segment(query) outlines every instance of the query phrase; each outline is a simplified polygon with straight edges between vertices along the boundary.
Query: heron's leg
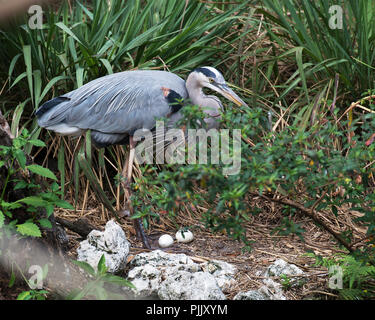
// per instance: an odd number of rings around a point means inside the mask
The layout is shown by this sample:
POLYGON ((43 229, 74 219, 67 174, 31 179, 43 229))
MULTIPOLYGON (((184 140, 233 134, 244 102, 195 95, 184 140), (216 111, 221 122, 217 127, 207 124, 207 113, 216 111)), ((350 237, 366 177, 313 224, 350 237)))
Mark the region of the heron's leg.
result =
MULTIPOLYGON (((126 198, 126 203, 129 210, 130 216, 134 216, 134 210, 132 204, 130 200, 131 193, 130 184, 132 176, 132 172, 135 155, 136 143, 131 135, 129 139, 130 145, 130 150, 128 158, 126 163, 122 172, 122 177, 125 178, 126 176, 126 181, 123 181, 122 184, 126 198)), ((139 219, 134 219, 134 225, 136 232, 137 238, 142 240, 144 247, 151 249, 148 239, 143 227, 141 219, 137 218, 139 219)))

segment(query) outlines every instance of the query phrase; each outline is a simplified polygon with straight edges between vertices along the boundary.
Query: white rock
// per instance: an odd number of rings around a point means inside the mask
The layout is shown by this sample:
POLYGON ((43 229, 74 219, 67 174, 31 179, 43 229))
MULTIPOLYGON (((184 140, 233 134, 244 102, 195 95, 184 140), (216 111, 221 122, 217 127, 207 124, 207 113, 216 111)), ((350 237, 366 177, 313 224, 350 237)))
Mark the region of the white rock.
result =
POLYGON ((155 251, 141 253, 134 256, 129 265, 136 267, 137 266, 143 266, 147 264, 157 267, 165 266, 166 267, 189 264, 187 265, 194 264, 191 258, 184 254, 173 254, 167 253, 161 250, 153 250, 155 251))
POLYGON ((126 259, 129 252, 130 244, 127 240, 124 232, 118 224, 112 220, 107 222, 107 223, 103 232, 96 230, 91 231, 86 240, 82 241, 77 251, 78 256, 77 260, 87 262, 95 269, 102 255, 104 254, 107 268, 109 272, 115 273, 123 269, 126 264, 126 259))
POLYGON ((136 267, 130 270, 127 279, 137 288, 135 289, 125 287, 122 289, 126 292, 130 293, 129 292, 133 293, 135 298, 151 298, 158 299, 158 291, 161 281, 161 271, 155 267, 150 265, 146 265, 141 267, 136 267))
POLYGON ((235 275, 237 272, 237 268, 233 265, 223 261, 216 260, 212 260, 202 264, 203 271, 211 273, 215 278, 220 288, 225 292, 230 290, 232 286, 236 285, 235 275))
POLYGON ((292 286, 296 285, 297 277, 292 276, 301 275, 305 273, 296 266, 288 263, 282 259, 278 259, 268 267, 264 275, 267 278, 263 280, 264 285, 257 291, 272 300, 288 300, 284 295, 282 284, 279 283, 280 280, 270 278, 272 277, 277 277, 281 278, 282 274, 288 277, 292 286))
POLYGON ((264 279, 263 282, 265 285, 261 287, 258 291, 262 294, 269 298, 271 300, 287 300, 287 299, 283 294, 282 286, 278 283, 269 278, 268 279, 264 279))
POLYGON ((128 274, 128 280, 132 282, 136 287, 136 289, 131 289, 124 286, 123 291, 132 292, 136 298, 143 298, 178 299, 226 299, 219 284, 220 283, 225 289, 225 282, 231 273, 236 271, 234 267, 221 261, 215 260, 211 263, 199 264, 193 262, 191 258, 184 254, 170 254, 160 250, 156 250, 151 252, 143 253, 136 255, 129 264, 130 270, 128 274))
POLYGON ((178 230, 175 236, 177 241, 179 242, 186 243, 193 241, 194 237, 193 233, 189 230, 184 231, 182 230, 178 230))
POLYGON ((172 237, 173 236, 167 235, 169 234, 165 234, 161 236, 158 241, 160 247, 165 248, 171 246, 174 242, 174 241, 172 237))
POLYGON ((258 291, 254 290, 252 290, 245 292, 241 292, 236 295, 233 299, 234 300, 269 300, 269 297, 258 291))
POLYGON ((300 275, 304 274, 304 272, 296 266, 294 264, 290 264, 285 261, 281 259, 278 259, 272 264, 267 268, 265 275, 267 277, 271 276, 275 276, 279 277, 283 274, 289 277, 293 276, 294 275, 300 275))
POLYGON ((302 278, 298 277, 294 277, 292 276, 302 275, 305 273, 304 272, 294 264, 290 264, 285 261, 281 259, 278 259, 272 264, 268 267, 264 275, 266 277, 280 277, 283 275, 287 276, 289 278, 291 286, 295 286, 298 284, 298 280, 302 278))
POLYGON ((210 274, 206 272, 197 272, 193 273, 184 271, 180 271, 172 275, 162 282, 158 292, 160 299, 165 300, 226 300, 225 296, 219 287, 214 277, 210 274))

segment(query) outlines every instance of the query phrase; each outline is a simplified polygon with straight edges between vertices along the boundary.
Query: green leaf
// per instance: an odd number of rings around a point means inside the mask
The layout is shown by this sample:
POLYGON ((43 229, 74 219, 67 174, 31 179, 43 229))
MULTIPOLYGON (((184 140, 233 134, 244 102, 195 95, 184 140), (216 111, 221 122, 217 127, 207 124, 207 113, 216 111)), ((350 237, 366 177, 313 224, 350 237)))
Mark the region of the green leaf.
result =
POLYGON ((92 267, 91 265, 86 262, 74 260, 75 261, 71 261, 75 264, 84 270, 88 273, 93 276, 95 275, 95 271, 92 267))
POLYGON ((14 67, 17 61, 22 55, 20 52, 18 55, 17 53, 16 57, 15 55, 10 64, 10 65, 8 73, 10 78, 12 77, 12 72, 13 74, 14 67))
POLYGON ((34 105, 33 82, 32 66, 31 57, 32 57, 31 52, 31 47, 30 45, 27 45, 23 46, 23 51, 24 59, 26 67, 26 72, 29 88, 30 95, 32 100, 32 104, 34 105))
POLYGON ((102 279, 107 282, 108 282, 120 285, 121 286, 125 286, 136 289, 136 287, 129 281, 121 277, 107 273, 108 274, 103 275, 102 279))
POLYGON ((56 76, 58 77, 54 77, 51 81, 49 81, 47 85, 44 89, 40 96, 39 101, 42 101, 45 96, 48 92, 53 86, 54 85, 59 81, 68 79, 70 77, 64 76, 56 76))
POLYGON ((69 27, 67 27, 63 22, 59 22, 55 24, 57 26, 67 33, 68 34, 73 38, 79 43, 82 45, 83 45, 83 44, 79 38, 78 40, 78 37, 71 31, 69 27))
POLYGON ((47 219, 45 218, 41 218, 43 219, 39 219, 38 221, 41 226, 45 228, 52 229, 52 226, 51 222, 47 219))
POLYGON ((30 291, 25 291, 21 292, 17 297, 17 300, 29 300, 31 298, 31 294, 30 291))
POLYGON ((11 88, 14 86, 20 81, 27 76, 27 73, 25 72, 21 73, 23 74, 18 75, 14 82, 12 83, 11 88))
POLYGON ((12 271, 8 286, 10 288, 14 285, 16 278, 15 273, 12 271))
POLYGON ((26 223, 16 225, 17 229, 17 231, 23 235, 28 236, 41 237, 41 233, 39 227, 35 224, 30 222, 26 222, 26 223))
POLYGON ((41 197, 35 196, 29 196, 31 197, 26 197, 16 201, 16 203, 22 202, 23 203, 27 205, 30 205, 36 207, 44 207, 48 205, 49 204, 45 199, 44 201, 41 197))
POLYGON ((2 228, 4 224, 5 218, 5 217, 2 211, 0 209, 0 228, 2 228))
POLYGON ((18 183, 14 186, 14 190, 23 189, 27 187, 28 187, 28 183, 25 181, 24 180, 17 182, 18 183))
POLYGON ((19 201, 13 202, 9 202, 11 203, 4 201, 3 200, 0 204, 2 208, 3 207, 5 209, 11 210, 16 209, 22 207, 22 205, 17 202, 19 201))
POLYGON ((14 152, 14 155, 18 162, 21 168, 24 169, 26 164, 26 157, 23 151, 24 150, 18 149, 14 152))
POLYGON ((26 167, 30 171, 43 177, 49 178, 54 180, 57 181, 57 178, 53 172, 47 168, 41 167, 43 166, 33 164, 26 167))
POLYGON ((113 70, 111 65, 107 59, 100 59, 101 63, 102 62, 106 69, 108 74, 113 74, 113 70))
POLYGON ((74 207, 68 202, 64 200, 59 199, 54 201, 54 205, 60 208, 72 210, 74 210, 74 207))
POLYGON ((51 204, 49 204, 45 206, 46 211, 48 219, 53 213, 54 211, 54 206, 51 204))
POLYGON ((103 253, 98 263, 97 268, 99 273, 101 274, 105 274, 107 270, 107 268, 105 262, 105 256, 103 253))
POLYGON ((13 114, 13 117, 11 125, 11 133, 15 136, 17 136, 17 132, 19 128, 19 123, 24 109, 25 105, 29 100, 28 98, 27 100, 17 106, 13 114))
POLYGON ((34 146, 40 147, 44 147, 46 146, 44 142, 40 140, 36 139, 30 139, 32 140, 28 140, 27 142, 34 146))

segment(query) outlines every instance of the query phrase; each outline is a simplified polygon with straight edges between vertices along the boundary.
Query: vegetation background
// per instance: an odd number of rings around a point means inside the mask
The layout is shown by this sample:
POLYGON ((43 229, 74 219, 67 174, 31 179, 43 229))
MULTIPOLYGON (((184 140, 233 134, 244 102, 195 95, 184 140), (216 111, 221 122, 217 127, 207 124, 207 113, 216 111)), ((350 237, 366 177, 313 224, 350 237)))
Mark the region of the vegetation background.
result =
MULTIPOLYGON (((38 207, 47 208, 47 218, 53 214, 74 220, 83 216, 90 218, 93 224, 103 225, 122 204, 123 194, 117 173, 122 168, 127 149, 119 146, 98 150, 91 148, 90 139, 59 137, 38 127, 33 113, 43 102, 76 88, 98 77, 115 72, 138 69, 162 69, 177 73, 183 77, 196 67, 207 65, 216 67, 250 106, 237 108, 227 103, 221 127, 241 129, 241 174, 226 177, 221 172, 225 164, 145 166, 137 167, 132 202, 137 214, 151 230, 174 232, 180 226, 186 226, 207 237, 206 227, 215 232, 213 237, 230 238, 238 241, 230 244, 240 250, 236 258, 244 263, 265 236, 272 243, 284 239, 293 248, 299 246, 295 256, 325 268, 338 263, 344 270, 344 289, 332 291, 316 279, 316 287, 301 287, 293 298, 315 297, 357 299, 374 297, 374 172, 375 104, 375 2, 366 0, 205 1, 191 0, 140 0, 76 1, 70 0, 43 7, 43 28, 30 29, 28 14, 3 24, 0 30, 0 110, 9 123, 14 145, 0 148, 0 166, 2 175, 0 205, 0 230, 16 229, 22 235, 42 237, 41 229, 50 227, 48 219, 38 216, 38 207), (29 170, 43 180, 23 182, 18 173, 29 170), (14 201, 11 190, 33 190, 33 194, 14 201), (31 214, 22 221, 16 219, 16 210, 22 210, 31 214), (313 253, 303 254, 312 247, 305 244, 317 240, 313 253), (342 26, 339 11, 331 11, 334 4, 342 9, 342 26)), ((201 116, 198 109, 186 108, 186 121, 190 123, 201 116)), ((133 233, 131 224, 124 222, 124 228, 133 233)), ((196 255, 203 251, 198 245, 196 255)))

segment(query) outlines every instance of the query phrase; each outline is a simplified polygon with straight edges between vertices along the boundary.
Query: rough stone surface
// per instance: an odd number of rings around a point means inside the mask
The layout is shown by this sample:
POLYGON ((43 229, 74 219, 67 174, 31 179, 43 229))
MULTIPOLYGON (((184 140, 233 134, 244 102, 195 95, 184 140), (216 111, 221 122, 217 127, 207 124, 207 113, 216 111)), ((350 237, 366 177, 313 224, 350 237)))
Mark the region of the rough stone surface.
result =
POLYGON ((82 241, 77 251, 79 261, 83 261, 89 263, 95 270, 102 255, 104 254, 106 265, 108 269, 108 272, 116 273, 124 268, 126 264, 126 259, 129 252, 130 244, 127 240, 125 234, 120 226, 115 221, 111 220, 107 222, 104 232, 94 230, 88 235, 87 240, 82 241))
POLYGON ((187 264, 189 265, 194 263, 187 255, 183 254, 172 254, 166 253, 161 250, 154 250, 154 251, 138 254, 134 257, 130 263, 130 265, 135 267, 139 266, 143 266, 147 264, 155 266, 170 266, 183 265, 187 264))
POLYGON ((158 290, 160 286, 161 280, 161 271, 155 267, 151 265, 144 265, 146 266, 136 267, 129 271, 127 279, 137 288, 135 289, 131 289, 127 287, 123 287, 123 291, 134 294, 134 298, 149 298, 158 299, 158 290))
POLYGON ((229 291, 231 287, 236 284, 235 275, 237 273, 237 269, 235 266, 223 261, 216 260, 212 260, 201 265, 203 270, 203 271, 211 273, 215 277, 218 284, 221 289, 225 292, 229 291))
POLYGON ((192 273, 181 270, 169 276, 166 280, 162 282, 158 292, 160 299, 165 300, 227 300, 224 294, 220 289, 214 276, 209 273, 200 271, 192 273))
POLYGON ((193 260, 184 254, 172 254, 166 253, 160 250, 149 252, 136 255, 129 264, 130 270, 127 278, 137 287, 134 289, 124 287, 123 290, 134 295, 135 298, 151 298, 185 300, 185 299, 208 300, 222 300, 226 298, 222 290, 235 282, 234 277, 237 268, 227 263, 216 260, 202 264, 194 263, 193 260))
POLYGON ((268 279, 264 279, 263 282, 265 285, 261 287, 258 291, 265 296, 270 300, 287 300, 283 293, 284 293, 282 289, 282 285, 276 282, 269 278, 268 279))
POLYGON ((256 290, 252 290, 245 292, 241 292, 236 295, 233 299, 234 300, 269 300, 269 297, 260 292, 256 290))
POLYGON ((298 286, 298 283, 301 278, 302 277, 292 277, 295 276, 299 276, 304 274, 304 272, 294 264, 290 264, 285 261, 281 259, 278 259, 272 264, 268 267, 265 273, 266 278, 267 277, 280 277, 283 275, 287 276, 289 280, 292 287, 298 286))
POLYGON ((271 300, 287 300, 284 294, 283 288, 278 279, 272 279, 272 277, 280 277, 284 275, 288 277, 292 286, 297 284, 297 278, 292 276, 302 275, 304 272, 296 266, 288 263, 282 259, 278 259, 268 267, 264 274, 265 279, 263 281, 264 285, 257 291, 266 297, 271 300))
POLYGON ((275 276, 279 277, 283 274, 289 277, 297 275, 302 275, 304 272, 296 266, 293 264, 289 264, 285 261, 281 259, 278 259, 272 264, 267 268, 265 276, 269 277, 270 276, 275 276))

